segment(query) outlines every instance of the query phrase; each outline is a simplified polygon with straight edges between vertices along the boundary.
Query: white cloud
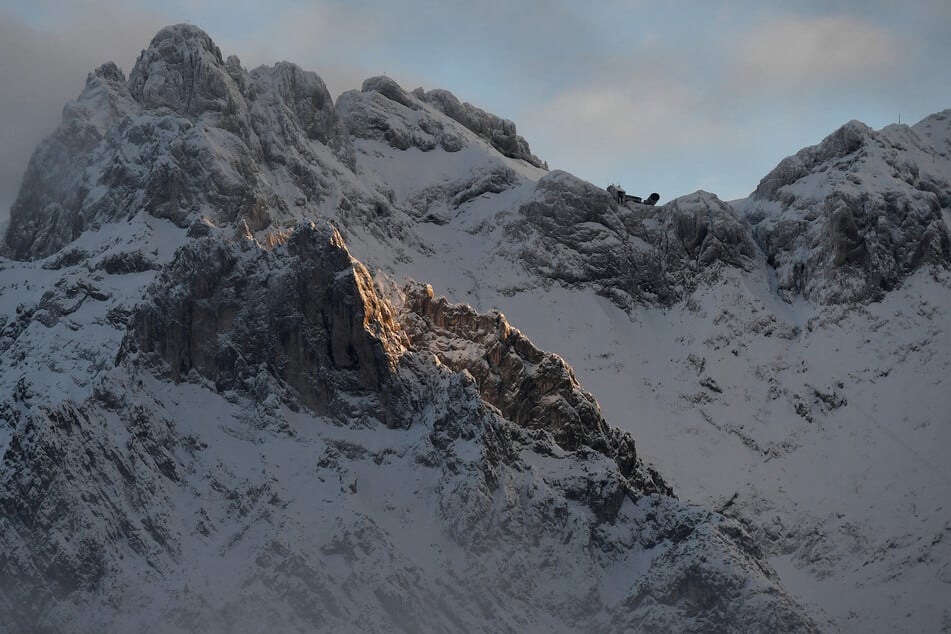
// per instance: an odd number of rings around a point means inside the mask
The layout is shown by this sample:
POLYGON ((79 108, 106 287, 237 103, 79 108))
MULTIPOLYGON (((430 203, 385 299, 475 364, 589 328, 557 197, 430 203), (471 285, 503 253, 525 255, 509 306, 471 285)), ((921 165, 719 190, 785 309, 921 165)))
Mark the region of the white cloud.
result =
POLYGON ((767 22, 745 35, 738 46, 735 69, 737 86, 751 91, 781 85, 798 91, 805 84, 812 85, 841 81, 859 80, 876 77, 893 65, 898 57, 896 42, 891 34, 879 27, 854 16, 784 17, 767 22))

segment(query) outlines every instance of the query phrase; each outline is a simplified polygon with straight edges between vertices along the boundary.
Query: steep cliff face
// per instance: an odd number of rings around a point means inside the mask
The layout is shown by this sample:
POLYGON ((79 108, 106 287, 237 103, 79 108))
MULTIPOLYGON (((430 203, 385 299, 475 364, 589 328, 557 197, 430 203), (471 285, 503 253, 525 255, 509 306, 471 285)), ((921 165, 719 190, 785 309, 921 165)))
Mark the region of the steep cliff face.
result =
MULTIPOLYGON (((302 403, 321 415, 345 409, 338 400, 360 390, 372 394, 380 391, 401 351, 400 335, 388 306, 376 297, 368 269, 351 258, 339 233, 324 221, 319 225, 300 225, 289 237, 269 250, 261 248, 250 238, 232 244, 216 234, 189 242, 163 271, 151 292, 152 302, 136 315, 130 347, 156 353, 168 364, 171 378, 177 382, 192 369, 213 382, 218 390, 250 389, 261 402, 271 396, 269 377, 276 377, 294 389, 293 394, 279 394, 287 404, 302 403)), ((390 425, 401 425, 394 412, 382 416, 383 404, 372 402, 367 407, 390 425)))
MULTIPOLYGON (((653 629, 812 629, 811 623, 783 593, 754 543, 736 522, 676 501, 660 476, 637 457, 632 437, 609 427, 562 360, 535 347, 498 314, 486 315, 434 298, 430 288, 410 288, 398 309, 384 297, 329 224, 303 224, 264 243, 216 229, 183 245, 159 273, 115 273, 110 278, 141 275, 126 296, 145 300, 113 328, 125 336, 110 338, 115 361, 73 397, 54 405, 30 388, 36 371, 23 366, 14 399, 0 410, 5 437, 0 485, 0 613, 12 631, 258 631, 262 629, 515 631, 540 625, 549 631, 653 629)), ((82 338, 85 322, 113 309, 97 306, 90 313, 72 312, 74 338, 82 338)), ((35 330, 28 323, 12 336, 24 346, 35 330)), ((79 262, 57 269, 61 276, 86 267, 79 262)))

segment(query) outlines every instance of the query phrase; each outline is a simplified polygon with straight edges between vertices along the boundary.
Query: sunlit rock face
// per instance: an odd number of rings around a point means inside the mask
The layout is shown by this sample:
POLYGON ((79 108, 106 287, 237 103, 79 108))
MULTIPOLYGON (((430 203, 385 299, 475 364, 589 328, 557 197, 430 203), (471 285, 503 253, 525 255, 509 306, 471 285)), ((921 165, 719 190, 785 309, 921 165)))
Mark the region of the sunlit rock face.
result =
MULTIPOLYGON (((673 491, 657 472, 638 459, 632 437, 608 426, 601 416, 595 398, 581 389, 571 368, 558 356, 538 349, 499 313, 482 315, 466 305, 453 305, 442 298, 434 299, 432 287, 415 286, 407 290, 406 332, 413 344, 434 351, 441 362, 456 371, 467 371, 474 379, 484 400, 499 410, 505 418, 530 429, 543 429, 549 432, 562 449, 573 452, 587 446, 615 460, 621 473, 637 491, 672 495, 673 491)), ((623 502, 623 490, 618 490, 614 506, 623 502)))
MULTIPOLYGON (((108 314, 112 364, 98 372, 85 391, 54 405, 31 389, 31 374, 22 375, 13 401, 0 409, 4 444, 0 497, 0 615, 12 632, 143 631, 157 623, 175 631, 250 632, 262 629, 496 631, 544 625, 547 631, 767 629, 810 631, 813 625, 783 593, 759 551, 739 523, 677 501, 661 476, 638 457, 632 437, 608 426, 563 359, 540 350, 501 316, 449 303, 422 285, 384 294, 329 223, 304 223, 265 240, 209 226, 178 249, 159 270, 103 272, 87 289, 89 306, 70 311, 68 333, 83 319, 99 325, 108 314)), ((28 309, 9 350, 28 343, 44 313, 28 309)), ((86 259, 60 262, 62 276, 88 270, 86 259)))
POLYGON ((269 250, 260 248, 251 240, 232 242, 215 235, 189 242, 159 277, 151 292, 152 302, 136 317, 134 342, 144 352, 156 352, 168 366, 172 380, 179 381, 192 369, 213 382, 219 391, 255 387, 259 399, 267 399, 269 377, 277 378, 296 390, 293 396, 284 395, 291 403, 300 402, 322 415, 341 407, 333 401, 352 391, 379 392, 400 353, 400 336, 388 306, 377 297, 367 269, 351 258, 338 232, 325 222, 318 225, 300 225, 285 242, 269 250))
POLYGON ((775 167, 749 199, 725 202, 702 190, 655 206, 621 203, 594 184, 545 167, 509 122, 439 91, 405 90, 389 77, 374 77, 334 101, 319 77, 288 62, 247 70, 196 28, 182 25, 162 30, 127 77, 114 63, 96 68, 54 134, 37 149, 19 196, 0 263, 0 607, 14 631, 141 631, 158 622, 180 630, 620 631, 809 630, 813 625, 786 592, 792 588, 822 626, 936 629, 944 621, 940 580, 949 557, 936 468, 945 438, 948 303, 951 148, 950 113, 876 132, 855 121, 775 167), (673 494, 714 507, 737 521, 677 500, 673 494), (913 607, 896 617, 889 601, 913 607), (765 559, 789 576, 779 583, 765 559))

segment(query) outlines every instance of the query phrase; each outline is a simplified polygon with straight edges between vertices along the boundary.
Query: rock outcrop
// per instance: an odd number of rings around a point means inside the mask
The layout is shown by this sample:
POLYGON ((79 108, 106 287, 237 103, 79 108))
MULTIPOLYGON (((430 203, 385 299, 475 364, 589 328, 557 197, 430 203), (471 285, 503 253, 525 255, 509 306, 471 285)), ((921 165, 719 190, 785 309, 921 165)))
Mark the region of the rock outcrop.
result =
POLYGON ((674 200, 664 206, 620 205, 604 190, 563 172, 555 171, 538 181, 534 199, 522 207, 517 218, 506 227, 512 242, 520 245, 519 257, 538 275, 569 285, 589 284, 621 306, 628 308, 639 302, 667 305, 684 298, 699 285, 713 281, 725 267, 748 271, 754 267, 755 249, 748 224, 713 194, 700 192, 674 200))
MULTIPOLYGON (((650 493, 673 495, 673 491, 656 471, 638 459, 633 438, 628 434, 608 426, 602 417, 595 398, 581 389, 571 368, 559 356, 539 350, 520 332, 511 326, 500 312, 482 315, 466 305, 452 305, 444 298, 435 298, 432 287, 414 286, 407 289, 404 317, 405 330, 414 346, 433 351, 441 362, 456 372, 468 372, 474 379, 484 400, 498 409, 507 420, 529 429, 542 429, 552 434, 556 443, 565 451, 576 451, 586 446, 614 460, 622 474, 639 494, 650 493)), ((622 501, 624 493, 619 490, 615 503, 622 501)))
POLYGON ((425 107, 413 96, 407 93, 392 79, 383 76, 366 79, 360 91, 353 90, 343 93, 337 99, 336 110, 353 137, 381 141, 398 150, 406 150, 412 147, 427 152, 439 147, 448 152, 457 152, 470 143, 466 136, 425 107))
POLYGON ((487 112, 469 103, 463 103, 449 91, 441 89, 425 91, 420 87, 412 92, 419 99, 429 104, 452 119, 458 122, 490 143, 504 155, 525 161, 537 167, 543 167, 547 169, 547 165, 532 153, 526 140, 517 134, 515 122, 487 112))
POLYGON ((949 137, 947 127, 938 125, 942 119, 937 115, 914 126, 889 126, 877 132, 857 121, 849 122, 818 144, 785 159, 764 178, 748 200, 741 203, 770 265, 775 266, 780 290, 828 303, 875 300, 902 282, 910 273, 925 265, 951 266, 951 230, 941 212, 951 208, 951 182, 947 177, 949 161, 945 150, 939 163, 938 152, 949 137))
MULTIPOLYGON (((632 437, 609 427, 564 361, 537 348, 497 313, 485 314, 435 298, 429 288, 411 287, 398 310, 380 291, 329 224, 302 224, 262 242, 212 227, 185 243, 160 271, 103 273, 140 304, 128 317, 107 322, 109 295, 97 290, 90 306, 72 308, 63 335, 79 338, 99 327, 113 333, 97 340, 117 353, 112 367, 99 367, 87 387, 56 404, 30 386, 44 371, 21 358, 13 398, 0 404, 0 619, 11 632, 142 631, 155 627, 212 632, 280 630, 518 630, 542 624, 548 631, 709 630, 719 629, 812 631, 813 625, 784 593, 739 523, 675 500, 661 477, 638 458, 632 437)), ((0 352, 29 348, 43 311, 23 308, 15 333, 0 329, 17 344, 0 352)), ((93 268, 78 253, 51 272, 72 279, 93 268)))
POLYGON ((343 93, 337 100, 336 108, 354 137, 381 141, 396 149, 403 150, 417 148, 425 152, 439 147, 449 152, 457 152, 471 142, 464 130, 472 133, 487 142, 504 156, 521 160, 535 167, 548 169, 542 160, 531 153, 527 140, 517 134, 514 122, 499 117, 469 104, 460 102, 452 93, 440 89, 427 92, 419 87, 410 94, 389 77, 377 76, 364 81, 360 91, 353 90, 343 93))
MULTIPOLYGON (((246 390, 262 403, 274 393, 290 404, 302 403, 321 415, 350 410, 338 401, 360 392, 373 396, 383 391, 385 380, 392 371, 401 352, 401 336, 388 306, 377 297, 368 270, 350 256, 339 233, 325 223, 298 226, 285 241, 265 250, 249 239, 231 243, 217 234, 192 241, 179 251, 174 261, 160 275, 151 292, 151 300, 134 319, 135 334, 129 346, 145 353, 155 352, 168 366, 172 380, 179 381, 192 370, 213 382, 219 391, 246 390), (282 393, 273 378, 294 389, 292 394, 282 393)), ((372 415, 392 426, 409 425, 374 398, 368 398, 366 415, 372 415)))

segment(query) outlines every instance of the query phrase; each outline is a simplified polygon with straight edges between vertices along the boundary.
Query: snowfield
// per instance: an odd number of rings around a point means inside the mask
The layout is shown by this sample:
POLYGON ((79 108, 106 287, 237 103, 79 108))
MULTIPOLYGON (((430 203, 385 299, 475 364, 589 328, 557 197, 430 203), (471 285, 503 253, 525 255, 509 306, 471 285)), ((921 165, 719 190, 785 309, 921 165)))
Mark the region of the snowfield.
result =
POLYGON ((247 71, 195 26, 163 28, 128 76, 111 63, 90 74, 84 93, 65 109, 63 126, 37 149, 12 212, 0 275, 0 609, 12 631, 259 631, 263 629, 346 631, 951 631, 951 471, 947 459, 951 430, 951 111, 876 132, 854 121, 777 165, 746 200, 726 202, 700 191, 655 207, 617 204, 605 190, 543 164, 509 122, 440 91, 406 91, 387 78, 373 78, 333 101, 319 77, 287 63, 247 71))

